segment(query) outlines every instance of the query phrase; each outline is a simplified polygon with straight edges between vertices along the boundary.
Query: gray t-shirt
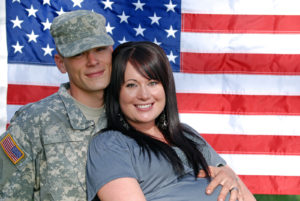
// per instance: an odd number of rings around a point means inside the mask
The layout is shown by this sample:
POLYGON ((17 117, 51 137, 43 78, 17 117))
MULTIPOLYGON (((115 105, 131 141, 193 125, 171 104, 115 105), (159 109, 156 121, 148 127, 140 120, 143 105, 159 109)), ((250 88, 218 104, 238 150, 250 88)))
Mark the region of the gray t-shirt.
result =
MULTIPOLYGON (((151 153, 151 163, 147 154, 142 154, 139 146, 136 141, 116 131, 107 131, 93 138, 90 144, 88 153, 87 168, 87 186, 88 200, 90 201, 94 199, 98 191, 102 186, 111 181, 118 178, 129 177, 137 179, 145 196, 148 201, 165 201, 169 200, 174 201, 208 201, 212 200, 216 201, 221 189, 220 187, 215 190, 213 194, 209 196, 205 194, 205 189, 209 183, 208 179, 202 178, 195 179, 192 168, 186 162, 185 156, 181 150, 174 147, 174 149, 183 162, 184 166, 184 174, 180 176, 176 175, 170 163, 162 156, 158 157, 153 153, 151 153)), ((200 144, 199 148, 206 158, 208 165, 215 166, 221 164, 225 165, 226 163, 211 147, 203 138, 192 137, 200 144)))

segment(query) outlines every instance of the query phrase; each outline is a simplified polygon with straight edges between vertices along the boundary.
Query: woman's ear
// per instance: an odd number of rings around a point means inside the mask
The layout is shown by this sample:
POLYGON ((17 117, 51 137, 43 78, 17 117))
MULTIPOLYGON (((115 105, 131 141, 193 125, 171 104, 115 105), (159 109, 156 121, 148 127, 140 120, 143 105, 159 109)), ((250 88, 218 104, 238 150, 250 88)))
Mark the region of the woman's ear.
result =
POLYGON ((67 73, 67 71, 65 67, 64 60, 63 62, 63 57, 61 55, 57 54, 55 54, 54 59, 57 67, 61 73, 67 73))

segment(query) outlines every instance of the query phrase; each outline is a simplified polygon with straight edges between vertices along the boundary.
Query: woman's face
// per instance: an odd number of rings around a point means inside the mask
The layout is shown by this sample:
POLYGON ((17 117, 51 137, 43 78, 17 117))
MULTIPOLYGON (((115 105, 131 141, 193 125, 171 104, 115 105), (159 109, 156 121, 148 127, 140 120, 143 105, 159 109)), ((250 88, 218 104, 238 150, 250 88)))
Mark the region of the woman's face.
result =
POLYGON ((125 117, 130 124, 137 129, 138 128, 144 129, 146 128, 150 128, 155 125, 155 120, 163 110, 165 106, 165 94, 164 89, 162 85, 159 81, 155 80, 150 80, 144 77, 128 62, 126 66, 124 77, 124 83, 121 87, 119 100, 121 109, 125 117))

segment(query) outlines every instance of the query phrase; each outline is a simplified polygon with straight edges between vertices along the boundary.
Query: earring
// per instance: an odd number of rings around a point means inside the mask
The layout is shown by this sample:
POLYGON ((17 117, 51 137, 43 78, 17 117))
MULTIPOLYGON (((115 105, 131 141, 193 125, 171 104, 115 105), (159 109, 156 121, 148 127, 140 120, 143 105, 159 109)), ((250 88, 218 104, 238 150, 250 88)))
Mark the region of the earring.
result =
POLYGON ((158 127, 162 129, 162 130, 166 130, 168 125, 168 123, 166 117, 165 111, 160 115, 158 123, 158 127))
POLYGON ((118 114, 120 122, 122 126, 125 130, 129 130, 130 127, 126 120, 122 117, 124 116, 120 114, 118 114))

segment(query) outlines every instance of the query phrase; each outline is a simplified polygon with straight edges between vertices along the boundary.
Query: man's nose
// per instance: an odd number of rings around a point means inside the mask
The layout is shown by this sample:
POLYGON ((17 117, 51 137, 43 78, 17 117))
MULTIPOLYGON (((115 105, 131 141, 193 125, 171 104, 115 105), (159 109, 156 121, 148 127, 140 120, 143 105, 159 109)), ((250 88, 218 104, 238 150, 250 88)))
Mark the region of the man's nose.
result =
POLYGON ((98 63, 98 59, 96 54, 93 52, 88 52, 87 55, 87 61, 89 66, 92 66, 98 63))

